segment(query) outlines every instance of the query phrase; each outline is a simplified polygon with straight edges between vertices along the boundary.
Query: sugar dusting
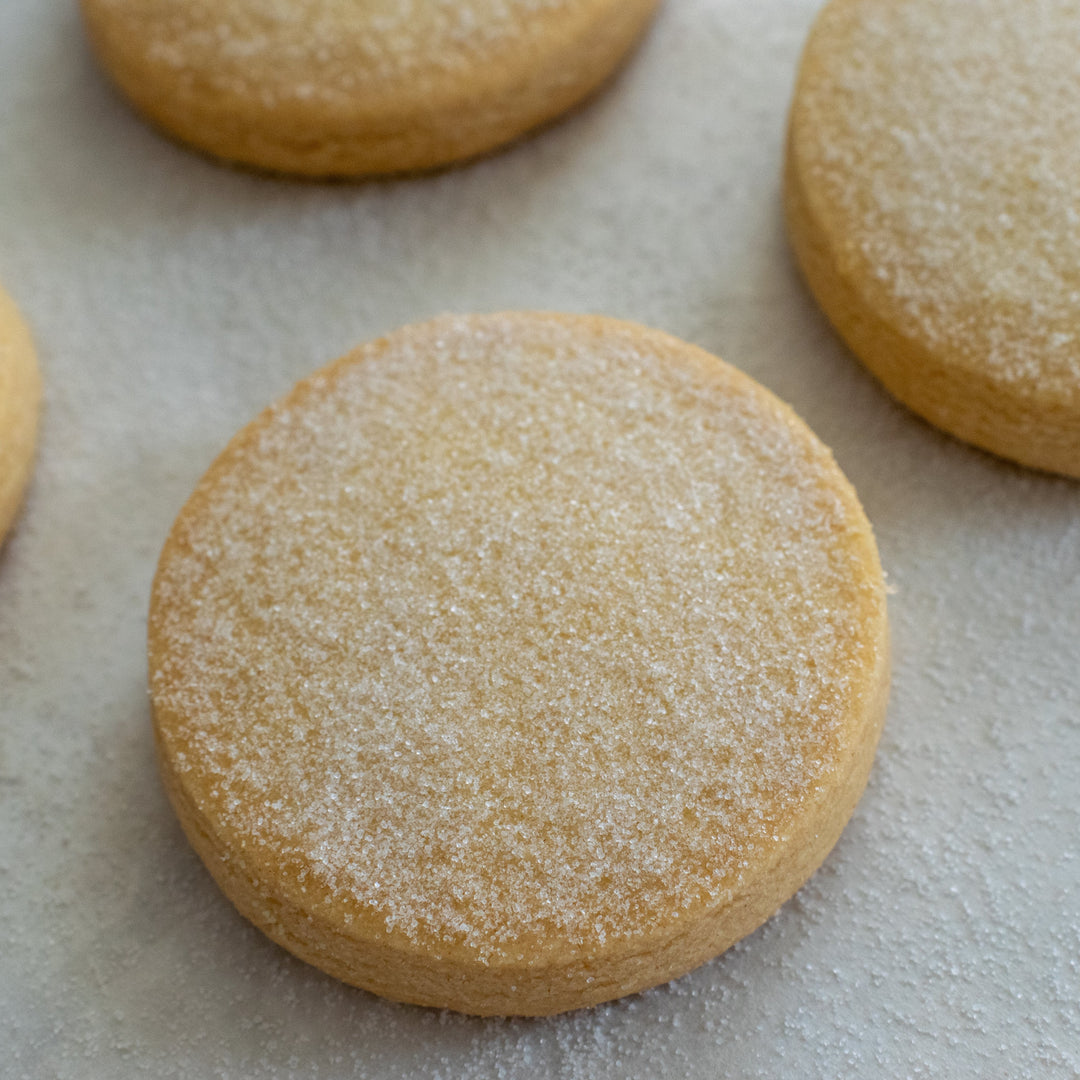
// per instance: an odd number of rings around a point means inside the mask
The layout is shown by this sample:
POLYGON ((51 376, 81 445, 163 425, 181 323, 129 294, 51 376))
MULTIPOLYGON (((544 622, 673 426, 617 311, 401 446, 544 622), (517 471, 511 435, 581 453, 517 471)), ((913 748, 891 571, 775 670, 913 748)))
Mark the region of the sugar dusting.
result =
POLYGON ((903 320, 902 330, 935 351, 944 348, 1002 379, 1080 398, 1080 210, 1075 179, 1080 173, 1080 64, 1076 61, 1080 7, 1074 0, 908 0, 866 0, 860 3, 834 3, 823 12, 807 50, 819 63, 800 87, 797 147, 815 191, 839 223, 836 240, 841 274, 862 282, 903 320))
POLYGON ((513 319, 488 318, 479 326, 456 319, 313 377, 233 449, 181 518, 156 584, 152 621, 162 638, 151 686, 193 791, 205 791, 224 824, 282 857, 299 860, 331 892, 384 915, 387 927, 490 951, 542 931, 576 943, 629 935, 658 912, 728 895, 750 855, 782 840, 782 827, 843 749, 837 721, 852 707, 851 675, 868 662, 858 649, 859 568, 845 537, 854 522, 836 492, 835 468, 827 451, 781 422, 773 404, 623 334, 596 343, 553 321, 538 335, 513 319))
POLYGON ((194 85, 215 86, 222 91, 263 96, 268 107, 276 102, 310 98, 325 101, 350 97, 361 88, 390 78, 424 77, 434 71, 481 63, 510 39, 527 32, 529 19, 538 12, 568 10, 581 6, 578 0, 247 0, 90 0, 101 16, 135 30, 127 36, 130 46, 145 48, 147 59, 190 79, 194 85))

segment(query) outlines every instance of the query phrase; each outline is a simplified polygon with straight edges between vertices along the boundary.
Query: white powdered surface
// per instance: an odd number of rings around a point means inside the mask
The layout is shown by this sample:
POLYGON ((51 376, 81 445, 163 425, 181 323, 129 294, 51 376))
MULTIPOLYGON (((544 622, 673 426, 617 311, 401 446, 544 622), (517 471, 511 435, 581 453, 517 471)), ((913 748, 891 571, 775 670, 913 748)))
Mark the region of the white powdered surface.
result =
POLYGON ((777 206, 785 114, 799 51, 817 5, 806 0, 670 0, 640 52, 607 94, 539 137, 469 168, 410 182, 325 186, 269 180, 223 169, 162 140, 131 115, 92 66, 72 4, 6 0, 0 6, 0 276, 35 330, 48 387, 41 453, 25 513, 0 559, 0 1071, 10 1077, 116 1080, 132 1078, 534 1078, 941 1076, 1069 1077, 1080 1073, 1080 852, 1080 664, 1080 485, 1015 469, 938 434, 892 403, 836 341, 791 269, 777 206), (377 334, 438 312, 527 308, 605 312, 659 326, 726 357, 791 402, 835 453, 872 518, 890 578, 895 680, 889 718, 867 793, 827 864, 772 921, 724 956, 669 986, 580 1014, 540 1021, 474 1020, 394 1005, 341 985, 288 956, 238 917, 187 846, 155 776, 145 671, 145 616, 156 557, 176 513, 215 455, 240 426, 318 365, 377 334))

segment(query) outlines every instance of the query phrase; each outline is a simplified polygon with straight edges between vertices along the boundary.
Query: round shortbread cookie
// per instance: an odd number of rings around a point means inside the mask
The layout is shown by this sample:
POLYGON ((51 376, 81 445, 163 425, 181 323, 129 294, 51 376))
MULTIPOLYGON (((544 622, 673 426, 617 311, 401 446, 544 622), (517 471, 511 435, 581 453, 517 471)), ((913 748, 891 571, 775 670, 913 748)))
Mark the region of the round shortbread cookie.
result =
POLYGON ((892 394, 932 423, 973 444, 1027 465, 1080 478, 1080 210, 1076 197, 1080 163, 1079 2, 1068 0, 832 0, 819 15, 806 47, 791 112, 786 173, 786 206, 791 240, 810 287, 843 338, 892 394))
POLYGON ((439 167, 487 152, 558 116, 597 89, 619 65, 646 26, 659 0, 299 0, 80 0, 90 36, 103 65, 135 106, 166 133, 221 158, 274 171, 324 177, 384 174, 439 167))
POLYGON ((811 875, 837 839, 866 782, 884 713, 888 674, 885 590, 873 536, 855 494, 829 453, 792 411, 754 381, 702 350, 643 327, 596 317, 509 314, 439 318, 370 343, 308 378, 238 434, 202 479, 171 530, 155 578, 149 620, 150 683, 160 765, 171 800, 193 845, 237 908, 283 946, 337 977, 394 999, 481 1014, 543 1015, 612 999, 685 973, 760 925, 811 875))
POLYGON ((29 331, 10 297, 0 288, 0 543, 6 535, 15 517, 31 474, 36 440, 40 394, 40 381, 35 352, 29 331))

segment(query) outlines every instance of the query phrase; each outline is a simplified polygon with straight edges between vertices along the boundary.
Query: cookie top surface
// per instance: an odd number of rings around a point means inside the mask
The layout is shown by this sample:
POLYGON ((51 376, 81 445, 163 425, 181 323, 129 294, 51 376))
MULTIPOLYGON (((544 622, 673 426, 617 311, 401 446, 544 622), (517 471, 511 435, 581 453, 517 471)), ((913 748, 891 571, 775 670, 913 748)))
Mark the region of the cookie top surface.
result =
POLYGON ((529 33, 530 25, 552 16, 568 18, 590 5, 590 0, 368 0, 82 0, 87 10, 122 27, 148 54, 164 66, 211 81, 220 88, 256 94, 280 93, 328 101, 352 95, 359 86, 408 79, 427 79, 485 62, 497 48, 512 45, 529 33))
POLYGON ((815 218, 822 228, 842 278, 860 293, 868 307, 936 357, 987 376, 1027 397, 1074 410, 1080 408, 1080 213, 1075 196, 1080 171, 1080 67, 1076 62, 1080 4, 1063 0, 834 0, 822 12, 808 41, 792 113, 791 150, 815 218))
POLYGON ((240 433, 211 468, 178 518, 161 557, 149 614, 151 688, 162 760, 221 847, 273 868, 302 904, 333 906, 352 933, 385 933, 441 951, 460 949, 488 962, 623 943, 730 899, 780 846, 799 815, 816 805, 870 727, 865 715, 882 663, 885 594, 869 524, 831 456, 795 415, 756 383, 708 354, 662 334, 607 319, 521 314, 438 319, 373 342, 309 378, 240 433))

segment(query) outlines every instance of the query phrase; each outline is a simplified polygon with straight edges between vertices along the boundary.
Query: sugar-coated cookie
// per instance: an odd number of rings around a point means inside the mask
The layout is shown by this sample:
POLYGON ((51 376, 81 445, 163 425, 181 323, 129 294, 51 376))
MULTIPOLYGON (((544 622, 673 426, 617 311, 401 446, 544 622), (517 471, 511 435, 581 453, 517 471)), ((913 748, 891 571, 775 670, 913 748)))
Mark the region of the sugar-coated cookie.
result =
POLYGON ((311 376, 237 435, 201 480, 167 538, 154 582, 149 621, 149 671, 159 761, 170 798, 193 845, 237 908, 284 947, 335 976, 393 999, 480 1014, 544 1015, 612 999, 683 974, 754 929, 801 886, 835 843, 866 782, 884 713, 888 676, 885 588, 872 533, 855 494, 826 449, 791 411, 757 383, 700 349, 639 326, 602 318, 528 313, 435 319, 370 343, 311 376))
POLYGON ((40 381, 35 352, 29 331, 10 297, 0 288, 0 544, 7 533, 15 517, 31 474, 36 440, 40 394, 40 381))
POLYGON ((605 82, 643 31, 659 0, 302 0, 81 0, 88 31, 103 65, 136 107, 168 134, 221 158, 270 170, 313 176, 373 175, 434 168, 484 153, 563 113, 605 82))
POLYGON ((1028 465, 1080 478, 1080 205, 1076 199, 1080 162, 1080 71, 1077 59, 1080 2, 1068 0, 832 0, 819 15, 806 47, 792 106, 786 172, 786 200, 790 237, 812 291, 852 349, 896 397, 934 424, 971 443, 1028 465))

